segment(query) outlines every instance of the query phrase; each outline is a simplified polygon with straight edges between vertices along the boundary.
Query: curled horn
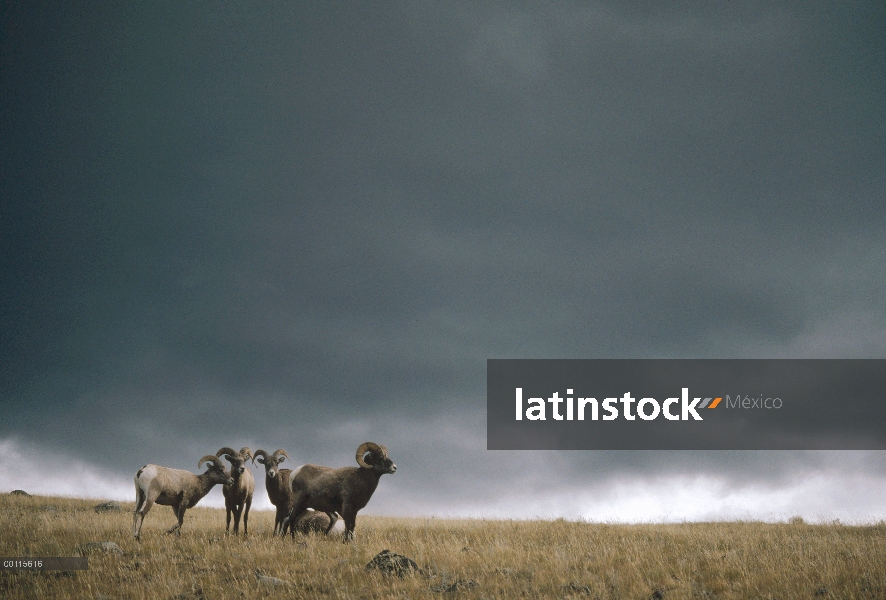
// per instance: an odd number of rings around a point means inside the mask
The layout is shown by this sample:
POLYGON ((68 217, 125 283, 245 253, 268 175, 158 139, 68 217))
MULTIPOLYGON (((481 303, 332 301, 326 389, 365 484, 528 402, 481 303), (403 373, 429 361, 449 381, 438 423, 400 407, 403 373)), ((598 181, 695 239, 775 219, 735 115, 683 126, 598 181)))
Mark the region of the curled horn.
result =
POLYGON ((358 447, 356 454, 356 460, 361 467, 368 468, 372 467, 364 461, 364 454, 368 451, 375 455, 386 456, 387 452, 385 448, 374 443, 370 442, 365 442, 358 447))
POLYGON ((236 451, 229 447, 223 447, 217 451, 215 455, 220 458, 223 455, 229 455, 229 458, 233 458, 237 455, 236 451))
POLYGON ((247 447, 244 447, 240 449, 240 454, 244 457, 244 461, 247 459, 251 459, 252 457, 251 449, 247 447))
POLYGON ((204 462, 213 462, 214 466, 223 470, 225 468, 224 464, 217 456, 213 455, 205 455, 198 463, 198 468, 201 467, 204 462))
POLYGON ((282 459, 278 458, 282 455, 288 459, 290 458, 286 452, 286 451, 281 448, 275 451, 273 457, 279 461, 277 462, 282 462, 282 459))
POLYGON ((255 453, 252 457, 253 464, 255 464, 256 458, 262 458, 265 460, 259 461, 262 464, 264 464, 270 457, 266 451, 259 449, 255 453))

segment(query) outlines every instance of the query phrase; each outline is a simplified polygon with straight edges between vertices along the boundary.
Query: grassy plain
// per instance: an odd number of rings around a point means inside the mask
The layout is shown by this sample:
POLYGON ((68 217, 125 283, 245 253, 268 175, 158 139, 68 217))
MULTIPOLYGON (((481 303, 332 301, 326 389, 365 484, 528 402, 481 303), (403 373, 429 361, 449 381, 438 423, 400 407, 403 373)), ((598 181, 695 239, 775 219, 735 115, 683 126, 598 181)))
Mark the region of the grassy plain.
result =
POLYGON ((0 572, 0 597, 8 599, 58 598, 203 600, 254 598, 471 598, 732 599, 886 599, 886 524, 859 526, 745 522, 623 525, 557 521, 504 521, 357 517, 357 541, 347 544, 315 535, 297 536, 295 542, 272 537, 273 513, 259 510, 250 515, 250 535, 247 539, 224 535, 224 510, 198 507, 188 511, 180 538, 163 533, 175 521, 170 508, 155 506, 145 520, 141 544, 131 537, 133 504, 123 503, 123 512, 95 513, 96 500, 0 494, 0 557, 74 556, 80 543, 112 541, 118 545, 123 555, 90 555, 88 571, 0 572), (384 548, 413 559, 423 572, 401 578, 364 568, 384 548))

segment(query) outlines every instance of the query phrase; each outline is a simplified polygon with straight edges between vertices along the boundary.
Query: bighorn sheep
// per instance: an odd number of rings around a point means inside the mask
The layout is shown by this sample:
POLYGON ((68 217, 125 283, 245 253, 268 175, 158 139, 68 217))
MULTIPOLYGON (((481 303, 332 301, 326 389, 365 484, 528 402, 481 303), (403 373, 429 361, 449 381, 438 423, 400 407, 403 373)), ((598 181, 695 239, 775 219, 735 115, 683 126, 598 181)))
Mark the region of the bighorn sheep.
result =
MULTIPOLYGON (((344 543, 353 539, 356 517, 359 510, 366 506, 377 486, 381 475, 396 472, 396 466, 389 457, 386 447, 370 442, 365 442, 357 449, 356 458, 360 468, 349 467, 333 468, 309 464, 301 466, 290 474, 290 484, 292 492, 292 507, 284 524, 297 522, 308 507, 328 514, 336 512, 340 513, 345 522, 344 543)), ((294 539, 294 528, 289 528, 294 539)))
POLYGON ((308 509, 294 524, 295 530, 302 534, 317 533, 328 535, 335 526, 339 525, 339 529, 343 529, 344 521, 340 521, 337 514, 333 514, 331 519, 329 514, 311 509, 308 509))
POLYGON ((186 509, 194 507, 216 484, 233 485, 233 480, 225 470, 224 463, 215 455, 206 455, 198 463, 198 469, 205 462, 211 463, 205 473, 198 475, 187 471, 148 464, 139 469, 134 479, 136 491, 136 505, 133 520, 133 536, 140 541, 140 532, 144 518, 154 503, 171 506, 179 522, 166 532, 179 534, 186 509))
MULTIPOLYGON (((288 458, 288 454, 282 449, 278 449, 271 455, 260 449, 253 454, 253 464, 257 459, 260 464, 264 465, 266 474, 265 483, 269 499, 276 508, 274 534, 285 535, 284 521, 288 529, 289 523, 287 517, 291 510, 292 493, 289 485, 291 470, 287 469, 279 469, 278 465, 288 458)), ((328 518, 326 532, 328 533, 334 526, 339 517, 334 513, 327 513, 328 518)))
POLYGON ((231 474, 234 484, 223 486, 223 494, 225 499, 226 515, 226 533, 229 531, 232 513, 234 517, 234 524, 233 533, 237 535, 240 519, 242 514, 244 529, 244 535, 248 535, 248 516, 253 497, 255 485, 254 477, 245 464, 247 460, 252 459, 251 449, 244 447, 238 452, 228 447, 223 447, 217 451, 216 456, 224 456, 231 464, 231 474))
POLYGON ((275 535, 282 525, 283 521, 289 510, 291 495, 288 485, 290 469, 279 469, 278 465, 288 458, 288 454, 282 449, 278 449, 270 456, 266 451, 258 449, 252 458, 253 464, 257 459, 260 464, 264 465, 266 475, 265 484, 269 499, 276 508, 276 512, 274 528, 275 535))

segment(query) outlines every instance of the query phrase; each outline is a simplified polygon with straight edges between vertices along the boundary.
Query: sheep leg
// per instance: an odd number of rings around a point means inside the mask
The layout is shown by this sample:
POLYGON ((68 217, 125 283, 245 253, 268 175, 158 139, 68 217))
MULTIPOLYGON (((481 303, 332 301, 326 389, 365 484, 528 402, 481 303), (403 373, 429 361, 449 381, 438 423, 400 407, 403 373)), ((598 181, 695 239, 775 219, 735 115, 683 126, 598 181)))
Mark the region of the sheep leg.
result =
POLYGON ((243 504, 238 502, 232 509, 234 520, 234 527, 233 532, 235 535, 238 534, 240 520, 243 508, 243 504))
POLYGON ((294 542, 295 532, 295 523, 299 517, 293 511, 285 518, 281 527, 281 534, 284 538, 288 529, 291 537, 294 542))
MULTIPOLYGON (((139 528, 138 525, 138 510, 141 505, 145 501, 145 497, 140 487, 138 487, 138 478, 135 479, 135 510, 132 514, 132 534, 135 539, 138 539, 139 528)), ((145 520, 143 516, 141 520, 145 520)))
POLYGON ((244 537, 248 535, 248 528, 247 526, 248 516, 251 505, 252 498, 251 497, 247 497, 244 508, 243 517, 244 533, 244 537))
POLYGON ((278 534, 285 535, 285 531, 283 529, 283 525, 286 518, 284 515, 285 508, 281 506, 277 507, 277 511, 275 520, 275 524, 274 535, 278 534))
POLYGON ((176 535, 180 537, 181 527, 182 527, 185 513, 187 506, 181 503, 178 514, 178 522, 176 531, 176 535))
POLYGON ((293 501, 292 508, 288 516, 284 522, 283 528, 288 526, 291 537, 294 541, 296 527, 295 524, 298 520, 306 511, 307 507, 303 506, 304 502, 303 497, 300 496, 293 501))
POLYGON ((175 532, 177 536, 180 536, 181 526, 183 522, 185 507, 181 504, 176 504, 171 507, 173 511, 177 518, 177 523, 165 532, 168 534, 175 532))
POLYGON ((145 515, 147 514, 154 502, 149 498, 144 497, 140 506, 137 504, 133 520, 133 532, 135 539, 140 541, 140 533, 145 515))
POLYGON ((286 532, 291 532, 294 538, 294 528, 293 526, 296 519, 293 514, 292 509, 290 509, 290 512, 286 513, 285 517, 281 515, 281 521, 279 530, 279 534, 284 537, 288 533, 286 532))
POLYGON ((345 532, 343 536, 343 542, 346 543, 354 539, 354 533, 357 511, 352 509, 349 505, 343 505, 341 513, 345 523, 345 532))

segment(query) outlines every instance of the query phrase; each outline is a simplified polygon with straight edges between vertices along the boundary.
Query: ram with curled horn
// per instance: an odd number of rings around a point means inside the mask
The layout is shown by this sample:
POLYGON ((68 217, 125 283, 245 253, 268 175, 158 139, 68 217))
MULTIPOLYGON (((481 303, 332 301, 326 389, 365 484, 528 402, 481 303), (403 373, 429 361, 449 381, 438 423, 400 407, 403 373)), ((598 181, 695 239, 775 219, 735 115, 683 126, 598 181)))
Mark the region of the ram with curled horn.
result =
MULTIPOLYGON (((390 458, 385 447, 372 442, 365 442, 357 448, 356 459, 360 467, 349 467, 333 468, 309 464, 293 470, 290 476, 290 485, 292 492, 292 507, 286 521, 296 523, 309 508, 328 513, 338 512, 344 520, 345 528, 343 541, 347 542, 353 539, 357 512, 366 506, 375 490, 382 475, 395 473, 397 468, 390 458)), ((291 528, 293 539, 295 530, 291 528)))
POLYGON ((154 504, 170 506, 177 518, 177 523, 166 532, 180 534, 186 509, 194 507, 216 484, 233 485, 233 479, 226 470, 223 462, 216 455, 206 455, 198 461, 198 469, 205 462, 210 463, 205 473, 199 475, 183 470, 148 464, 139 469, 134 479, 136 494, 135 510, 133 520, 133 536, 140 541, 140 533, 145 516, 154 504))
POLYGON ((234 524, 233 533, 237 535, 242 514, 244 535, 248 535, 248 516, 252 501, 255 487, 254 477, 246 465, 246 461, 253 458, 250 448, 244 446, 238 453, 229 447, 223 447, 217 451, 216 456, 220 457, 224 456, 231 464, 230 472, 234 484, 223 486, 223 494, 225 499, 226 515, 226 534, 230 529, 231 517, 234 516, 234 524))
MULTIPOLYGON (((270 501, 276 508, 275 522, 273 533, 284 535, 289 527, 289 522, 286 518, 291 511, 292 499, 292 494, 289 482, 291 470, 279 468, 279 464, 290 458, 286 452, 281 448, 270 454, 260 449, 254 453, 253 462, 257 461, 264 466, 266 475, 265 480, 266 489, 270 501)), ((311 529, 316 529, 321 527, 327 534, 335 525, 339 515, 326 513, 325 518, 321 515, 311 515, 310 523, 311 529)))

